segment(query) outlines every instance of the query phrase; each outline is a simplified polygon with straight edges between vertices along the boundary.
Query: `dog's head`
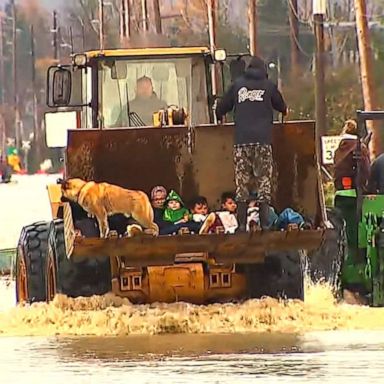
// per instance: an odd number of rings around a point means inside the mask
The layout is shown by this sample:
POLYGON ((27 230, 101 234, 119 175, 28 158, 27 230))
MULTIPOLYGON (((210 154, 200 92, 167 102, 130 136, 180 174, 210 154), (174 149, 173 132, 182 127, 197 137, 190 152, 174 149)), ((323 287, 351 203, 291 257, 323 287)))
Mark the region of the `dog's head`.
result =
POLYGON ((87 182, 81 179, 77 178, 72 178, 65 180, 61 179, 57 180, 57 183, 61 185, 62 196, 62 200, 64 201, 68 200, 70 201, 77 202, 78 200, 81 189, 85 186, 87 182))

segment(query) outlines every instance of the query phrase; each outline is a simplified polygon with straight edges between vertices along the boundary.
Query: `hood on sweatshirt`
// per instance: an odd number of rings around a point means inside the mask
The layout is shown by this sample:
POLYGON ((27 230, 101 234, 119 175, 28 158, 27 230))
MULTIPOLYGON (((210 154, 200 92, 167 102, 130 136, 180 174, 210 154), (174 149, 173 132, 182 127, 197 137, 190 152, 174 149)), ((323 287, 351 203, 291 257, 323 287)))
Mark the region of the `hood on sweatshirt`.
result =
POLYGON ((173 190, 171 190, 168 195, 166 199, 165 203, 168 203, 170 201, 177 201, 182 205, 180 206, 184 206, 184 204, 180 196, 173 190))

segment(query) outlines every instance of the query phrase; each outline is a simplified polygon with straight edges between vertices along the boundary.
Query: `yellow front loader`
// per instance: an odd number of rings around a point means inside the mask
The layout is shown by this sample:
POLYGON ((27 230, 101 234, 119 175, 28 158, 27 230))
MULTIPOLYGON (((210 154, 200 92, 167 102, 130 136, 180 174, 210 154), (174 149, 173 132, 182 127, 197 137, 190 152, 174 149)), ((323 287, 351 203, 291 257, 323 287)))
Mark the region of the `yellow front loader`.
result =
MULTIPOLYGON (((273 146, 274 152, 273 205, 278 212, 290 206, 313 221, 313 230, 269 231, 249 233, 196 235, 186 234, 154 237, 143 235, 131 238, 125 237, 118 218, 111 218, 110 227, 116 231, 116 237, 103 239, 88 231, 89 225, 95 225, 79 205, 61 201, 60 185, 49 185, 48 191, 52 209, 52 221, 31 224, 23 229, 19 242, 17 258, 17 300, 29 302, 51 300, 57 292, 76 297, 111 292, 137 303, 186 301, 198 304, 221 301, 241 300, 265 295, 303 299, 304 264, 307 254, 320 248, 331 230, 325 229, 324 203, 316 153, 315 126, 314 121, 293 121, 275 124, 273 130, 273 146)), ((93 51, 73 56, 73 65, 52 67, 48 70, 48 91, 47 104, 56 110, 46 115, 47 144, 64 154, 66 178, 77 177, 90 181, 107 182, 131 189, 139 189, 149 193, 154 186, 161 185, 176 191, 187 200, 198 195, 206 196, 212 209, 218 209, 221 192, 234 190, 233 145, 233 124, 217 124, 214 114, 217 86, 225 76, 225 68, 230 61, 223 50, 213 52, 203 47, 93 51), (131 108, 137 98, 137 83, 143 77, 151 79, 154 94, 166 103, 166 108, 135 113, 131 108)))

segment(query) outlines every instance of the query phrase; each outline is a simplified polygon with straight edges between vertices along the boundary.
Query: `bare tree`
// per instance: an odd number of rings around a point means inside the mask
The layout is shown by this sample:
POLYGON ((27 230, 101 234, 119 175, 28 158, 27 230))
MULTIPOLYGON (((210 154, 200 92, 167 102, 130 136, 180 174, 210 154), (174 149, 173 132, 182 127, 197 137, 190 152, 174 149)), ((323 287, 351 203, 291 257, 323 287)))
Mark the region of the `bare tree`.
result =
POLYGON ((290 33, 291 51, 291 65, 292 75, 296 77, 298 75, 300 68, 300 62, 299 39, 299 23, 298 4, 298 0, 288 0, 289 4, 288 10, 289 10, 290 33))
MULTIPOLYGON (((373 60, 368 22, 366 0, 355 0, 356 22, 356 26, 358 38, 358 42, 360 57, 361 78, 365 110, 369 111, 373 111, 377 109, 377 104, 376 89, 373 76, 373 60)), ((381 153, 381 143, 379 130, 380 126, 375 122, 370 121, 369 125, 373 132, 372 148, 371 149, 373 156, 375 156, 381 153)))

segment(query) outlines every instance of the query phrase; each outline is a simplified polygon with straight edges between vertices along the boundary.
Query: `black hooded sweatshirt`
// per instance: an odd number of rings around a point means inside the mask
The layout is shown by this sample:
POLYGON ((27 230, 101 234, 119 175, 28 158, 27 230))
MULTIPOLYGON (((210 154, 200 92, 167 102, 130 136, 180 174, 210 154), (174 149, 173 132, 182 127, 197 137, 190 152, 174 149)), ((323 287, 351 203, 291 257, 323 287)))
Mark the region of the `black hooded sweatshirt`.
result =
POLYGON ((236 79, 224 96, 218 103, 216 110, 216 114, 219 122, 223 116, 234 108, 235 130, 235 144, 253 144, 257 143, 270 145, 272 141, 273 110, 286 114, 287 107, 283 98, 276 85, 268 79, 265 63, 260 58, 254 57, 245 73, 236 79))

